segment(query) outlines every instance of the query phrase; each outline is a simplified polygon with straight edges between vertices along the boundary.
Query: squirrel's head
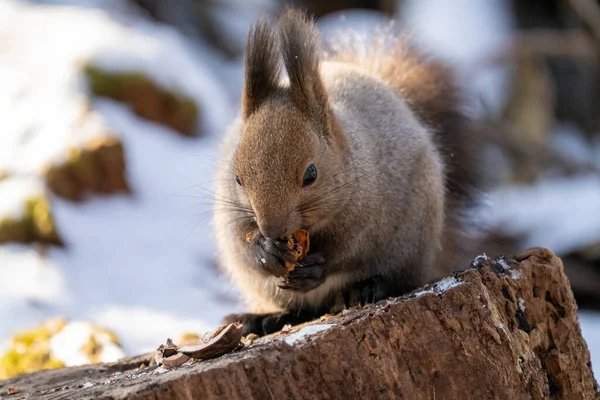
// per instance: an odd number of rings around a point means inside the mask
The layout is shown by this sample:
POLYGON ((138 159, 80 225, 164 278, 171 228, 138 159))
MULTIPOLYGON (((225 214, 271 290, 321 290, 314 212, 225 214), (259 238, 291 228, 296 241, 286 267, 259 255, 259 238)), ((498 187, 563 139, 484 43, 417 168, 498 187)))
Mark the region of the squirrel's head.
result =
POLYGON ((264 237, 277 238, 287 236, 301 228, 307 229, 318 228, 334 212, 335 196, 332 190, 343 182, 343 167, 346 144, 331 112, 326 92, 319 74, 318 34, 313 24, 304 15, 294 11, 290 11, 282 16, 275 27, 266 19, 259 20, 252 28, 247 40, 245 74, 242 102, 242 134, 234 159, 235 174, 232 178, 238 185, 238 193, 250 204, 259 229, 264 237), (289 83, 281 79, 279 61, 282 55, 289 83))

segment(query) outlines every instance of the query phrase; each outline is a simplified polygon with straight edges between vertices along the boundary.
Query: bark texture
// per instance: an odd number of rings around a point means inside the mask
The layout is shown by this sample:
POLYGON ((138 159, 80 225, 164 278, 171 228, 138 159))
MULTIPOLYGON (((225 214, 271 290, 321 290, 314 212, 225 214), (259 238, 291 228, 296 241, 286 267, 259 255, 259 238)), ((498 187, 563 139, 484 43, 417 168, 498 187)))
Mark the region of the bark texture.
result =
POLYGON ((492 260, 479 257, 471 268, 407 296, 381 302, 373 306, 349 310, 254 342, 251 346, 217 359, 187 363, 166 373, 152 367, 136 368, 151 356, 143 356, 114 364, 89 366, 40 372, 0 382, 0 395, 10 399, 37 398, 60 399, 88 398, 103 399, 356 399, 596 399, 599 390, 592 374, 589 352, 580 331, 574 298, 560 260, 549 250, 537 248, 511 259, 492 260), (20 392, 8 396, 9 387, 20 392))

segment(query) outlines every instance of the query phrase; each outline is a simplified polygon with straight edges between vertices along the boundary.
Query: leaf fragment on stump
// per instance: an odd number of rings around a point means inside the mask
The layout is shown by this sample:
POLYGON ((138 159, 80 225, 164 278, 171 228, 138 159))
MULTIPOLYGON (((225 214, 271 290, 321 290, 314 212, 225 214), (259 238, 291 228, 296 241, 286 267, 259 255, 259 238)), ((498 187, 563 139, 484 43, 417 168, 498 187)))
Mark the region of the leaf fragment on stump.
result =
POLYGON ((233 351, 238 348, 242 339, 243 325, 235 323, 219 328, 208 342, 199 344, 181 347, 178 351, 195 359, 200 359, 204 360, 219 357, 233 351))

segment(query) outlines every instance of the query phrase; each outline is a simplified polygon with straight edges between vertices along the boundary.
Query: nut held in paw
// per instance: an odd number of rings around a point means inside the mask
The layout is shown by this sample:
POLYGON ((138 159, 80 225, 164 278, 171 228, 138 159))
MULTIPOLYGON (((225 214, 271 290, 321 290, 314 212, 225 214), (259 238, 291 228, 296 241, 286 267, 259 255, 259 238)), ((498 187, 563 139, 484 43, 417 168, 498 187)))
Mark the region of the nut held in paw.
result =
MULTIPOLYGON (((287 238, 288 246, 290 248, 290 252, 296 261, 302 261, 306 254, 308 253, 310 245, 310 241, 309 232, 303 229, 301 229, 296 231, 292 237, 287 238)), ((287 273, 293 272, 295 266, 294 264, 286 261, 285 266, 287 273)))

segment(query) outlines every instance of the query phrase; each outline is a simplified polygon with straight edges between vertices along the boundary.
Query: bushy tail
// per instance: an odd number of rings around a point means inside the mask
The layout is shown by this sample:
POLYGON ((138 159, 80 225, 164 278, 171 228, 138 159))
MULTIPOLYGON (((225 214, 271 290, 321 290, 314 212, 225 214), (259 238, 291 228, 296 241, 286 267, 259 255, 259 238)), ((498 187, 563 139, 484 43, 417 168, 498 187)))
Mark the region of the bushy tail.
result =
MULTIPOLYGON (((464 243, 469 242, 464 235, 465 216, 475 205, 480 182, 477 158, 480 143, 472 123, 465 115, 462 109, 463 105, 451 71, 441 63, 432 60, 419 53, 409 42, 408 38, 398 38, 382 32, 379 37, 375 37, 370 43, 359 37, 345 36, 345 40, 328 43, 329 48, 325 56, 327 60, 349 63, 355 65, 387 82, 408 104, 418 117, 433 133, 433 139, 442 156, 446 169, 446 184, 447 200, 446 213, 447 219, 442 258, 455 267, 473 257, 472 249, 465 249, 464 243)), ((440 268, 446 272, 452 266, 440 268)))

